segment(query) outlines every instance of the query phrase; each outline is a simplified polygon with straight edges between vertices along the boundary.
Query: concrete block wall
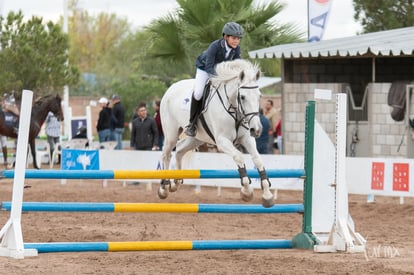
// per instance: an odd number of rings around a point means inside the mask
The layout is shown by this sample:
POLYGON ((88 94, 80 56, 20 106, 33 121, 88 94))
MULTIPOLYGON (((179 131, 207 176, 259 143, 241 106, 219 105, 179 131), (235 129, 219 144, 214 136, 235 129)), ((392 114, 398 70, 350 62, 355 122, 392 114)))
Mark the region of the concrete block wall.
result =
MULTIPOLYGON (((335 135, 336 105, 335 98, 336 94, 342 92, 342 84, 336 83, 323 83, 325 84, 313 83, 300 84, 292 83, 285 83, 284 86, 282 117, 283 115, 284 126, 283 130, 285 154, 304 154, 305 136, 305 121, 306 103, 310 100, 314 100, 314 91, 316 88, 321 89, 328 89, 332 91, 332 101, 316 100, 316 118, 328 135, 333 143, 335 143, 335 135)), ((407 138, 412 130, 406 127, 406 121, 397 122, 392 119, 390 114, 392 109, 387 103, 388 93, 391 83, 369 83, 368 106, 368 142, 361 146, 369 146, 368 150, 371 157, 407 157, 407 138)), ((411 103, 411 108, 414 114, 414 103, 411 103)))
POLYGON ((406 157, 407 153, 407 132, 405 120, 400 122, 395 121, 392 119, 390 114, 392 109, 387 102, 389 89, 391 88, 391 83, 369 83, 369 120, 372 150, 372 157, 406 157))
POLYGON ((316 100, 316 112, 315 117, 328 134, 332 141, 334 142, 335 138, 335 116, 336 106, 335 97, 337 93, 341 92, 342 85, 337 83, 309 83, 305 84, 291 83, 285 83, 284 88, 282 118, 283 116, 283 135, 285 154, 300 155, 304 154, 305 138, 305 123, 306 105, 309 100, 314 100, 314 89, 328 89, 332 91, 332 100, 328 101, 324 100, 316 100))

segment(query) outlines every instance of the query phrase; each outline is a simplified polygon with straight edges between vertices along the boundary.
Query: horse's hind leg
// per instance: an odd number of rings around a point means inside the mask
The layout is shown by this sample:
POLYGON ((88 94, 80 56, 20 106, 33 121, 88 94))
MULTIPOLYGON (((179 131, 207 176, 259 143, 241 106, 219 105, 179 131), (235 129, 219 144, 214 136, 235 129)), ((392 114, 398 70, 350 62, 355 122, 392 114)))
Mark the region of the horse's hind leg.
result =
MULTIPOLYGON (((170 139, 166 137, 165 141, 164 142, 162 156, 162 165, 163 165, 162 169, 168 170, 170 167, 172 152, 175 142, 172 142, 171 139, 170 139)), ((160 183, 160 186, 158 190, 158 195, 160 199, 164 199, 168 197, 168 191, 170 188, 170 182, 172 182, 168 179, 162 179, 160 183)))
MULTIPOLYGON (((181 171, 182 167, 182 160, 184 156, 187 152, 196 148, 202 144, 205 143, 191 137, 186 137, 185 139, 181 140, 177 143, 176 150, 176 169, 181 171)), ((185 181, 182 179, 175 179, 174 182, 170 182, 170 191, 173 192, 177 191, 179 186, 185 181)))

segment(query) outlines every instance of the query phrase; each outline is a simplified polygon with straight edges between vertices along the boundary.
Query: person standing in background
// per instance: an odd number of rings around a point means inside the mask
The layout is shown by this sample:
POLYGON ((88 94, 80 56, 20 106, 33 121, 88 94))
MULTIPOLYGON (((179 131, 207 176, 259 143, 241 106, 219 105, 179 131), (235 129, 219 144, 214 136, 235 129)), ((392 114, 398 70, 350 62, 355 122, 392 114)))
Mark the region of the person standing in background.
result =
MULTIPOLYGON (((269 99, 267 99, 265 103, 263 111, 265 116, 270 122, 269 136, 272 137, 273 137, 275 128, 279 118, 278 117, 278 113, 274 106, 273 100, 269 99)), ((273 152, 273 140, 271 139, 269 139, 268 148, 269 152, 273 152)))
MULTIPOLYGON (((61 124, 52 112, 49 112, 46 118, 45 123, 45 130, 47 138, 47 142, 49 143, 50 151, 50 156, 52 156, 55 148, 56 144, 60 142, 61 128, 61 124)), ((60 163, 60 159, 59 158, 58 163, 59 164, 60 163)))
POLYGON ((158 131, 157 126, 155 120, 151 117, 147 115, 147 110, 145 106, 141 105, 136 108, 137 117, 132 122, 132 126, 130 144, 131 147, 136 150, 159 150, 158 143, 158 131))
POLYGON ((256 147, 259 153, 262 154, 268 154, 269 152, 268 148, 269 140, 270 121, 264 116, 262 107, 259 111, 260 115, 260 121, 262 125, 262 131, 260 136, 256 138, 256 147))
POLYGON ((19 122, 19 118, 20 112, 16 104, 15 98, 14 96, 14 92, 10 94, 5 93, 2 98, 1 107, 1 109, 4 114, 4 116, 5 124, 10 126, 13 127, 13 131, 17 134, 18 134, 19 122))
POLYGON ((113 149, 120 150, 122 149, 122 138, 124 131, 125 113, 125 109, 123 105, 121 104, 121 100, 120 96, 115 94, 111 97, 112 102, 111 119, 111 134, 112 138, 110 138, 114 141, 117 141, 117 146, 113 149))
MULTIPOLYGON (((141 101, 137 106, 138 106, 137 108, 144 107, 142 106, 147 107, 147 105, 145 101, 141 101)), ((133 116, 131 122, 138 117, 137 110, 138 109, 135 109, 133 113, 133 116)))
POLYGON ((155 103, 155 111, 154 118, 157 126, 158 132, 158 146, 161 151, 162 149, 164 140, 164 136, 161 122, 160 107, 160 100, 156 100, 155 103))
POLYGON ((109 108, 109 102, 107 98, 103 97, 99 99, 99 103, 102 109, 99 113, 99 115, 96 127, 98 134, 99 142, 103 142, 110 141, 111 139, 111 108, 109 108))

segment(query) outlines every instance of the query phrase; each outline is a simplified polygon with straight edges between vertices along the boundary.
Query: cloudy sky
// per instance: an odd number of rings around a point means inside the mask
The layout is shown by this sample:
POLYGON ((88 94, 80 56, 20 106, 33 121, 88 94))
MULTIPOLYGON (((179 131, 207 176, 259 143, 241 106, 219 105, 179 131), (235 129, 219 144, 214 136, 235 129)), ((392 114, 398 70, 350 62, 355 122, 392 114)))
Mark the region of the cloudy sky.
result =
MULTIPOLYGON (((138 27, 149 23, 153 19, 165 15, 176 7, 176 0, 78 0, 81 7, 88 10, 92 15, 100 12, 115 13, 119 16, 127 18, 133 25, 138 27)), ((331 12, 325 33, 324 40, 355 35, 361 29, 359 24, 354 21, 353 16, 354 11, 352 4, 352 0, 333 0, 331 12)), ((25 16, 29 18, 33 15, 41 16, 47 20, 57 21, 60 15, 63 15, 63 6, 64 0, 0 0, 0 6, 2 14, 5 15, 11 10, 15 11, 22 10, 25 16)), ((307 0, 279 0, 286 5, 285 9, 274 19, 279 22, 284 23, 289 22, 297 24, 300 29, 303 33, 307 33, 307 0)), ((262 3, 268 2, 265 0, 255 0, 262 3)))

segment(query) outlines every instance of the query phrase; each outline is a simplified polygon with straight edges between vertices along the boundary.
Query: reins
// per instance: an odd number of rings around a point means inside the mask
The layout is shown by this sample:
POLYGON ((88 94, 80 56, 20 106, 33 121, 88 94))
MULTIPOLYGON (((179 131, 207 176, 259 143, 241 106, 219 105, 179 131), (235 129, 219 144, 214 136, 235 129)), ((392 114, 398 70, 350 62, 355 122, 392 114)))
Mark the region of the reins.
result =
POLYGON ((237 90, 237 106, 233 106, 230 102, 226 87, 226 85, 224 85, 224 91, 226 95, 227 99, 227 100, 230 104, 226 109, 225 103, 221 95, 218 91, 217 87, 215 92, 218 96, 222 105, 226 111, 230 116, 232 116, 236 123, 236 131, 241 126, 246 129, 248 129, 247 125, 254 116, 259 114, 259 112, 254 112, 246 113, 241 102, 240 90, 243 89, 256 89, 260 87, 258 86, 240 86, 237 90), (244 125, 243 121, 245 121, 244 125), (245 119, 248 118, 248 120, 245 119))

